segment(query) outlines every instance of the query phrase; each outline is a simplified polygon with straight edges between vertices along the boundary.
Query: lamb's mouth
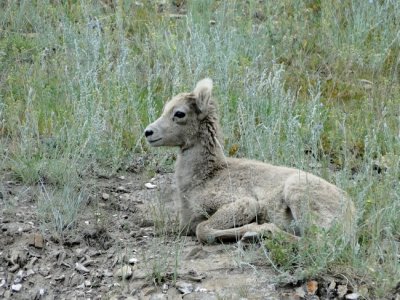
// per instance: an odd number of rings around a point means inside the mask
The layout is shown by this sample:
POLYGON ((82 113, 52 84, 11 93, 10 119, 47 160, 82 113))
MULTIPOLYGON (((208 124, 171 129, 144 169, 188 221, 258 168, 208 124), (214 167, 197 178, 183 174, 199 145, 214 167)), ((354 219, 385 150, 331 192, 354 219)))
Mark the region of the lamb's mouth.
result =
POLYGON ((152 140, 148 140, 149 143, 152 144, 156 142, 161 140, 163 138, 159 138, 159 139, 152 140))

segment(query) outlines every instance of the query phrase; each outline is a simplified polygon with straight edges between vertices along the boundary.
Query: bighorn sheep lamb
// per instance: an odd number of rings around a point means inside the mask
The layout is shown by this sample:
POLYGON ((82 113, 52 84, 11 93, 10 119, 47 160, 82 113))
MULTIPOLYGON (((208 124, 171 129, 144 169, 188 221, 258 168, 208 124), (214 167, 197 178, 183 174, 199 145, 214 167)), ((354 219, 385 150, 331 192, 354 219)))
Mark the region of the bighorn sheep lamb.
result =
POLYGON ((175 173, 180 205, 180 226, 191 234, 195 233, 200 242, 209 242, 239 239, 247 232, 255 232, 260 235, 282 233, 296 239, 312 224, 322 228, 328 228, 335 224, 341 224, 344 233, 349 233, 355 209, 352 202, 341 189, 314 175, 297 169, 272 165, 257 161, 225 157, 222 149, 217 107, 211 96, 213 84, 211 79, 206 78, 198 82, 193 92, 179 94, 166 103, 161 117, 145 129, 145 135, 150 146, 174 146, 179 147, 175 173))

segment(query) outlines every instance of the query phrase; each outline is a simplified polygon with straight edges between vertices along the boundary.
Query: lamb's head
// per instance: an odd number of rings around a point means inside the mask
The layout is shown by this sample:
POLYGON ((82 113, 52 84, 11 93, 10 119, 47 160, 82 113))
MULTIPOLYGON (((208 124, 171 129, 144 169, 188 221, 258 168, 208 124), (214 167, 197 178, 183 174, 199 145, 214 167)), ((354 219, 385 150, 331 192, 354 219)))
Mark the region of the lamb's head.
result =
MULTIPOLYGON (((148 141, 151 146, 177 146, 183 149, 189 148, 198 141, 201 136, 202 125, 212 122, 217 123, 217 114, 214 102, 211 98, 211 93, 213 84, 211 79, 207 78, 198 82, 192 93, 182 93, 175 96, 165 104, 162 115, 145 129, 145 135, 148 141)), ((216 125, 214 131, 217 132, 216 125)))

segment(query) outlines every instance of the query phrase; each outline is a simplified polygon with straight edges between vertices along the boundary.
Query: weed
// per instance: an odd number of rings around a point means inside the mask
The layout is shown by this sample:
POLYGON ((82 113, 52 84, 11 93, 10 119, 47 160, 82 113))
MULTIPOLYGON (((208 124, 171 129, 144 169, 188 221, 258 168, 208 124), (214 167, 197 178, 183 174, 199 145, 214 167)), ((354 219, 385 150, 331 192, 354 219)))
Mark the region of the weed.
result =
POLYGON ((78 214, 81 209, 82 204, 86 202, 87 197, 83 191, 77 192, 73 189, 67 186, 65 186, 63 190, 48 190, 42 183, 41 187, 41 191, 38 197, 37 208, 38 219, 39 219, 43 227, 50 230, 54 238, 58 239, 62 241, 64 236, 65 231, 72 229, 77 219, 78 214))

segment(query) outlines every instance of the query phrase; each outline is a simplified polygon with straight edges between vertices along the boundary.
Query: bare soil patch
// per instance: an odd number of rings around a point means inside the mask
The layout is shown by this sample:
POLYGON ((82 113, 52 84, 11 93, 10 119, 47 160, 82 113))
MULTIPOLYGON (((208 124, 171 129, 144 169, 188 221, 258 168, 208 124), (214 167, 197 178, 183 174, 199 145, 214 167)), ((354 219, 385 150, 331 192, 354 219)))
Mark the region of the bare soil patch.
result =
POLYGON ((142 173, 127 173, 122 176, 96 179, 95 191, 83 208, 73 228, 66 230, 62 236, 58 236, 41 226, 36 213, 36 202, 37 188, 26 186, 10 181, 4 183, 7 198, 12 199, 9 204, 1 207, 0 216, 0 298, 9 299, 300 299, 295 286, 285 287, 274 285, 274 279, 277 274, 262 256, 260 248, 255 244, 245 246, 235 243, 230 244, 202 245, 193 237, 179 237, 177 230, 172 173, 158 174, 151 183, 142 173), (144 185, 149 182, 156 187, 150 189, 144 185))

